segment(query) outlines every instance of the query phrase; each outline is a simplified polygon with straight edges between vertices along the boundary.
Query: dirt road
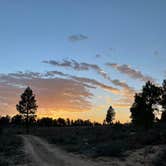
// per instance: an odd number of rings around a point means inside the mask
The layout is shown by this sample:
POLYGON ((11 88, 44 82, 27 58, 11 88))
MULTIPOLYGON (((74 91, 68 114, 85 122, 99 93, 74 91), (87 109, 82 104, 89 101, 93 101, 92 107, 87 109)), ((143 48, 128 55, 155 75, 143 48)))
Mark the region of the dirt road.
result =
POLYGON ((137 166, 141 166, 145 165, 150 166, 152 165, 151 161, 155 158, 156 154, 160 152, 163 147, 164 146, 157 146, 151 147, 149 151, 148 149, 150 148, 137 149, 139 150, 129 152, 128 156, 124 159, 110 157, 106 159, 107 158, 102 158, 94 160, 91 160, 87 158, 81 158, 80 156, 65 152, 54 145, 48 144, 47 142, 40 138, 35 136, 27 135, 23 135, 25 136, 20 136, 24 139, 25 147, 24 149, 26 154, 27 154, 29 163, 24 166, 133 166, 133 165, 137 166))
POLYGON ((29 156, 30 164, 28 165, 35 166, 99 166, 99 164, 91 161, 86 160, 86 161, 82 159, 77 156, 77 158, 75 155, 67 153, 55 146, 49 144, 43 140, 35 136, 26 135, 21 137, 24 139, 25 145, 25 153, 29 156))

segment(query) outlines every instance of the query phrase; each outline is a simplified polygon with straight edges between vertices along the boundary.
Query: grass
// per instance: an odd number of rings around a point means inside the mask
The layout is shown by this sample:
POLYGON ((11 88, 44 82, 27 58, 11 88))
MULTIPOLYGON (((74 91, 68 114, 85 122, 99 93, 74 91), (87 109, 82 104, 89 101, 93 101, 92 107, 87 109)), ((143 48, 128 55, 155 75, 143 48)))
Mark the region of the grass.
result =
MULTIPOLYGON (((70 152, 82 154, 90 157, 109 156, 115 156, 113 157, 123 158, 126 153, 125 152, 129 150, 133 150, 143 148, 148 145, 157 145, 166 144, 166 124, 161 124, 159 125, 155 125, 152 129, 148 130, 140 130, 142 129, 136 131, 131 125, 122 125, 86 127, 34 127, 30 129, 30 134, 38 136, 43 138, 47 140, 50 144, 55 144, 66 150, 70 152)), ((0 129, 0 165, 6 166, 7 165, 15 165, 26 162, 23 150, 22 152, 23 147, 23 143, 21 138, 17 134, 24 133, 22 129, 15 128, 11 128, 3 132, 3 135, 0 129)), ((158 162, 163 160, 162 158, 163 154, 158 157, 158 162)))
POLYGON ((147 145, 151 145, 166 144, 166 126, 155 126, 151 129, 147 131, 143 130, 135 131, 132 126, 122 125, 115 125, 111 127, 107 126, 85 127, 50 127, 36 128, 31 131, 33 134, 41 137, 47 140, 49 143, 58 145, 59 146, 70 152, 78 153, 86 155, 91 157, 106 156, 123 157, 126 151, 135 149, 142 148, 147 145))
POLYGON ((153 165, 156 166, 166 166, 166 149, 163 150, 163 151, 158 154, 157 158, 153 161, 153 165))
POLYGON ((115 127, 103 126, 98 126, 96 127, 67 127, 47 128, 43 128, 33 129, 32 133, 45 139, 49 142, 60 146, 66 150, 70 152, 73 152, 82 154, 87 155, 91 157, 102 156, 123 156, 123 152, 128 148, 127 141, 128 135, 129 137, 129 132, 126 128, 122 126, 118 127, 114 126, 115 127))
POLYGON ((11 130, 7 128, 4 128, 2 132, 2 128, 0 131, 0 165, 5 166, 11 166, 20 165, 24 163, 25 162, 25 158, 23 150, 23 144, 22 139, 18 136, 11 132, 10 132, 11 130))

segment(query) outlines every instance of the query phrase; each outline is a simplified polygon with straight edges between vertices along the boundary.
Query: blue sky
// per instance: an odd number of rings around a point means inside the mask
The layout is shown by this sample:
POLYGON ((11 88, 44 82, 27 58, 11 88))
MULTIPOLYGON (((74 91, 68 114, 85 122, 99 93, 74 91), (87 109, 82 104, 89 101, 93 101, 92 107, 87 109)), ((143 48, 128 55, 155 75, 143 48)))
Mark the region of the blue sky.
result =
MULTIPOLYGON (((73 59, 80 63, 83 62, 100 66, 111 78, 126 82, 130 86, 138 91, 145 82, 138 79, 134 79, 125 74, 105 65, 107 62, 121 65, 125 64, 130 66, 133 70, 139 70, 143 75, 147 75, 155 79, 160 83, 165 77, 165 58, 166 49, 165 45, 166 41, 166 9, 166 1, 164 0, 107 0, 51 0, 0 0, 0 55, 1 59, 0 64, 0 71, 2 74, 13 73, 18 71, 27 72, 25 71, 41 72, 41 73, 55 69, 59 71, 81 77, 85 77, 92 78, 108 85, 113 85, 93 70, 83 71, 74 70, 70 68, 60 67, 42 63, 45 60, 51 60, 62 61, 65 59, 69 60, 73 59), (86 38, 79 40, 71 41, 69 37, 82 35, 86 38), (101 56, 96 58, 97 53, 101 56)), ((91 89, 95 96, 107 96, 113 99, 114 95, 107 92, 102 92, 101 89, 91 89)), ((95 103, 98 99, 94 96, 91 102, 95 103)), ((101 104, 106 104, 105 99, 102 100, 101 104)))

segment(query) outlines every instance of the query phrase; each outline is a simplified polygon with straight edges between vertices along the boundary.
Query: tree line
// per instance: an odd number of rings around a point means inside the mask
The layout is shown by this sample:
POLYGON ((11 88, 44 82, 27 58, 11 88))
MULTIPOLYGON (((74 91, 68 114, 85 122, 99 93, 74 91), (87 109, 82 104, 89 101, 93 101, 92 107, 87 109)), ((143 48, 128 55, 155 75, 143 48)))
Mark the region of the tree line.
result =
MULTIPOLYGON (((27 87, 20 97, 20 100, 16 106, 17 111, 18 110, 19 114, 14 116, 11 118, 8 116, 4 117, 0 117, 0 126, 5 125, 22 125, 26 126, 27 134, 29 131, 29 125, 44 126, 48 127, 53 126, 87 126, 108 125, 112 125, 115 117, 115 111, 113 107, 111 105, 107 111, 106 117, 104 120, 103 124, 96 122, 92 122, 89 120, 84 120, 80 119, 74 120, 60 118, 56 119, 51 118, 47 117, 44 117, 40 119, 36 119, 36 112, 38 107, 37 102, 35 98, 35 95, 30 87, 27 87)), ((161 86, 156 84, 149 81, 147 81, 140 92, 135 94, 134 99, 134 101, 130 109, 131 114, 130 119, 131 117, 131 122, 134 126, 148 128, 152 127, 154 123, 161 122, 166 122, 166 80, 164 80, 161 86)))
MULTIPOLYGON (((89 120, 85 120, 81 119, 71 120, 68 118, 67 119, 61 118, 54 119, 49 117, 43 117, 39 119, 34 118, 30 117, 32 118, 29 118, 28 122, 30 126, 48 127, 60 127, 77 126, 101 126, 102 124, 98 122, 92 122, 89 120)), ((12 117, 8 116, 1 116, 0 119, 0 126, 26 126, 27 120, 21 115, 18 114, 12 117)))

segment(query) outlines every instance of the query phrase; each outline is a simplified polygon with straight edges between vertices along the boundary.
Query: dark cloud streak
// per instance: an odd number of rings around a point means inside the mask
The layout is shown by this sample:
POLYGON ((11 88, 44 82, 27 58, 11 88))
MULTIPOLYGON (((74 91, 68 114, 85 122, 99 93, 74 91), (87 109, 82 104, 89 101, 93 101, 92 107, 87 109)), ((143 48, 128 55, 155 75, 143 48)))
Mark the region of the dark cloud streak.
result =
POLYGON ((68 37, 68 40, 72 42, 75 42, 88 39, 88 37, 82 34, 74 34, 76 35, 72 35, 68 37))
POLYGON ((144 75, 144 74, 140 72, 142 71, 139 71, 130 67, 130 66, 125 64, 121 65, 120 65, 116 63, 106 63, 107 66, 111 67, 120 72, 127 75, 132 78, 135 79, 142 80, 140 81, 145 81, 145 82, 149 80, 153 82, 156 80, 152 78, 152 77, 144 75))
POLYGON ((74 60, 64 60, 61 62, 53 60, 49 60, 51 61, 43 61, 43 63, 46 63, 54 66, 63 67, 71 68, 77 71, 85 71, 92 70, 99 74, 101 76, 105 79, 109 81, 116 86, 120 86, 119 87, 130 89, 128 90, 133 91, 133 89, 126 84, 128 83, 122 82, 119 80, 114 80, 110 78, 110 77, 102 68, 95 64, 91 64, 83 62, 80 63, 74 60))

